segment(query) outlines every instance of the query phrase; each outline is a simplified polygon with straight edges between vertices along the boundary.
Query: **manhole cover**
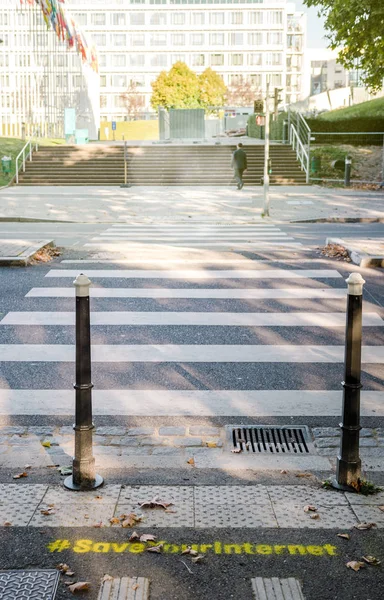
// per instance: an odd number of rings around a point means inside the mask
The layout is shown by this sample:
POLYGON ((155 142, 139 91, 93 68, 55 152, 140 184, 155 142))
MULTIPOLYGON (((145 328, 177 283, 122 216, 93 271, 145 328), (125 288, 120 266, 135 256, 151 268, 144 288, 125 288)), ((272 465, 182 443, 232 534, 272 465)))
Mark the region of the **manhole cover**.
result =
POLYGON ((312 450, 312 446, 307 426, 298 426, 294 427, 290 426, 273 427, 267 426, 237 426, 229 425, 227 431, 231 449, 237 449, 246 452, 269 454, 274 453, 307 454, 312 450))
POLYGON ((0 571, 0 600, 54 600, 56 594, 59 578, 59 572, 56 570, 10 570, 6 571, 0 571))

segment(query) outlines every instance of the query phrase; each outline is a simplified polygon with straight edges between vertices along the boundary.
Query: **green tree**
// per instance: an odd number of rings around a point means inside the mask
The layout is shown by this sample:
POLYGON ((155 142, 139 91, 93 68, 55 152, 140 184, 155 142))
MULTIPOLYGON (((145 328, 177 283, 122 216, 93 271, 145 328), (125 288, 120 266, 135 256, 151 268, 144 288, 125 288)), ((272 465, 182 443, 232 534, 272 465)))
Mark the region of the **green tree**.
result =
POLYGON ((199 98, 200 106, 206 109, 210 107, 220 107, 224 105, 226 92, 227 90, 223 80, 218 73, 207 67, 204 72, 200 74, 198 78, 199 84, 199 98))
POLYGON ((151 105, 156 110, 160 105, 166 109, 200 108, 199 95, 199 80, 197 75, 184 63, 180 61, 174 64, 169 72, 162 71, 152 85, 153 92, 151 98, 151 105))
POLYGON ((356 62, 362 71, 362 78, 367 87, 374 91, 382 88, 384 75, 384 5, 383 0, 304 0, 306 5, 319 7, 319 15, 325 16, 325 27, 328 32, 328 38, 332 49, 341 49, 338 60, 342 64, 348 69, 356 68, 356 62))

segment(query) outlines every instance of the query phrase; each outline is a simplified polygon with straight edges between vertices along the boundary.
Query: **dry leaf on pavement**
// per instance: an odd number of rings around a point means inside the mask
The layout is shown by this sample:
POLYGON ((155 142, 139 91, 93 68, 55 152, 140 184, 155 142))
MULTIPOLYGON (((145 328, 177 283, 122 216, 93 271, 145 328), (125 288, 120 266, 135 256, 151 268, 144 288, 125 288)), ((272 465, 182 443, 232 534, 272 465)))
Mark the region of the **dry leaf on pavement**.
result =
POLYGON ((300 478, 309 478, 313 476, 313 474, 311 473, 305 472, 301 472, 303 473, 297 473, 295 476, 295 477, 300 478))
POLYGON ((303 510, 304 510, 305 513, 312 512, 316 512, 317 510, 317 508, 313 505, 306 505, 303 510))
POLYGON ((343 539, 350 540, 350 535, 347 533, 341 533, 337 534, 337 537, 339 537, 343 539))
POLYGON ((110 581, 113 580, 113 577, 108 574, 105 574, 101 580, 101 584, 102 583, 106 581, 110 581))
POLYGON ((347 568, 348 568, 352 569, 357 572, 358 571, 363 567, 365 566, 364 562, 356 561, 348 561, 350 562, 346 563, 347 568))
POLYGON ((56 568, 63 574, 66 574, 70 569, 69 565, 68 565, 65 563, 59 563, 56 568))
POLYGON ((376 526, 376 523, 370 522, 363 522, 361 523, 355 524, 354 527, 355 528, 359 530, 368 530, 376 526))
POLYGON ((97 522, 99 523, 96 523, 92 526, 95 528, 101 528, 103 527, 103 523, 101 522, 97 522))
POLYGON ((28 477, 28 473, 26 472, 21 472, 23 473, 18 473, 20 474, 13 475, 13 479, 19 479, 21 478, 28 477))
POLYGON ((379 566, 381 563, 381 561, 375 557, 371 555, 366 555, 368 556, 363 556, 362 559, 364 561, 368 564, 371 564, 375 566, 379 566))
POLYGON ((51 445, 50 441, 45 441, 41 443, 43 447, 50 448, 51 446, 51 445))
POLYGON ((3 526, 7 527, 12 526, 12 523, 8 521, 5 521, 3 524, 3 526))
POLYGON ((314 520, 320 519, 320 515, 318 514, 312 514, 314 515, 310 515, 310 518, 314 520))
POLYGON ((283 469, 283 470, 280 471, 280 474, 287 474, 287 471, 283 469))
POLYGON ((383 512, 384 512, 384 505, 380 506, 378 506, 378 509, 383 512))
POLYGON ((149 534, 144 534, 140 536, 140 542, 145 542, 154 541, 152 542, 156 541, 157 537, 153 535, 149 534))
POLYGON ((162 543, 156 546, 152 546, 147 548, 148 553, 149 552, 156 553, 161 553, 163 548, 163 544, 162 543))
POLYGON ((109 520, 110 524, 113 525, 120 524, 120 519, 118 517, 114 517, 110 519, 109 520))
POLYGON ((233 453, 240 453, 242 452, 242 448, 241 447, 237 447, 233 449, 230 451, 233 453))
POLYGON ((134 513, 130 513, 127 515, 121 515, 120 519, 123 519, 122 523, 122 527, 125 528, 129 528, 134 526, 143 519, 141 518, 143 517, 138 516, 134 513))
POLYGON ((191 559, 193 563, 199 563, 203 560, 205 556, 200 554, 195 557, 194 557, 191 559))
POLYGON ((187 461, 187 464, 190 464, 191 466, 195 466, 195 461, 193 457, 191 458, 187 461))
POLYGON ((139 584, 133 584, 131 588, 131 589, 135 591, 135 590, 139 589, 140 585, 139 587, 139 584))
POLYGON ((90 582, 77 582, 75 583, 70 585, 68 588, 72 593, 77 593, 75 592, 80 591, 89 590, 90 586, 90 582))
POLYGON ((131 535, 128 540, 128 542, 132 542, 137 541, 140 539, 139 535, 134 531, 131 535))
POLYGON ((158 495, 153 498, 154 499, 143 501, 145 502, 139 502, 140 508, 155 508, 159 507, 165 509, 166 509, 174 503, 170 502, 165 502, 160 500, 158 495))
POLYGON ((53 514, 55 514, 55 510, 51 507, 50 507, 46 509, 41 509, 40 511, 42 515, 49 516, 53 514))

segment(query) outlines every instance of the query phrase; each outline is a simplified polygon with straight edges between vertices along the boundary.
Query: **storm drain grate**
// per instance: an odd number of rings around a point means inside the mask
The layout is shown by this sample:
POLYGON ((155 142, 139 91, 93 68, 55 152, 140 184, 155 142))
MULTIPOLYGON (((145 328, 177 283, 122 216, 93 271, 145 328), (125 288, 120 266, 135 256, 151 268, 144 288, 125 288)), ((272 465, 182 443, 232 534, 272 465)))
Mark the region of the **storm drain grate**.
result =
POLYGON ((309 433, 306 426, 299 426, 295 427, 289 426, 274 427, 266 426, 229 426, 229 435, 232 449, 237 449, 243 452, 261 453, 266 454, 275 453, 306 454, 310 452, 309 433))
POLYGON ((56 593, 59 580, 59 572, 56 570, 10 570, 6 571, 0 571, 0 600, 54 600, 56 593))

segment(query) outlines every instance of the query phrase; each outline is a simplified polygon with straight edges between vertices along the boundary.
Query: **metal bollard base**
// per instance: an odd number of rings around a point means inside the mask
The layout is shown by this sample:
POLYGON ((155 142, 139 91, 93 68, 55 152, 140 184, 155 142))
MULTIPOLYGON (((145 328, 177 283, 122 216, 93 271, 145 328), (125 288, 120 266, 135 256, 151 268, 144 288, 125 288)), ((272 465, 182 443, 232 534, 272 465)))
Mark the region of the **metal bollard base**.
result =
POLYGON ((342 491, 349 492, 358 493, 356 489, 351 486, 346 485, 338 483, 338 482, 335 478, 331 483, 332 487, 335 489, 342 491))
POLYGON ((82 485, 74 483, 73 479, 73 475, 67 477, 64 481, 64 487, 70 490, 75 491, 85 491, 95 489, 103 485, 104 481, 100 475, 96 474, 94 480, 87 481, 82 485))

